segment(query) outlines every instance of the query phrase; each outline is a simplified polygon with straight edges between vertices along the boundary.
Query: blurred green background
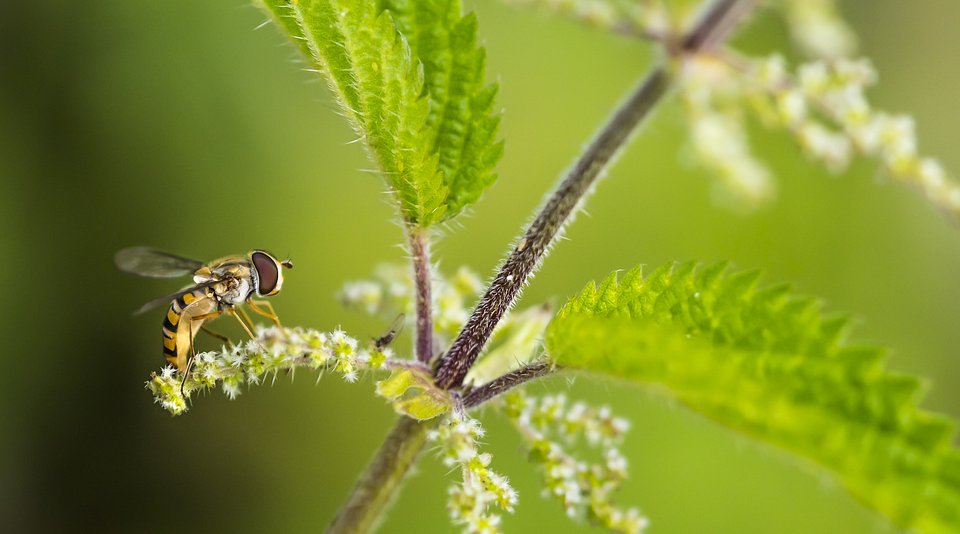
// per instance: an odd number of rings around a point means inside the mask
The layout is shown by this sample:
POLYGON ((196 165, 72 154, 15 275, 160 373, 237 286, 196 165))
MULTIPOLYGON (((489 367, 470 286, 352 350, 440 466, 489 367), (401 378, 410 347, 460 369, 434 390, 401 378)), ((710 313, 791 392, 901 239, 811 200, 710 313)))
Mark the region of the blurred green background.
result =
MULTIPOLYGON (((275 304, 285 323, 331 329, 339 324, 358 337, 379 334, 386 325, 340 309, 333 295, 345 280, 366 277, 379 262, 403 260, 402 236, 378 178, 359 170, 371 167, 321 83, 293 61, 294 51, 271 26, 255 31, 265 16, 242 0, 139 2, 0 2, 0 236, 5 364, 0 373, 0 519, 6 532, 95 530, 108 532, 315 531, 326 525, 395 417, 373 394, 370 378, 350 386, 331 376, 316 384, 308 377, 250 390, 231 403, 218 393, 197 400, 191 413, 174 419, 155 405, 142 383, 160 365, 160 312, 132 319, 130 311, 177 284, 122 276, 112 266, 113 251, 144 243, 205 259, 262 246, 297 262, 275 304)), ((612 270, 679 259, 731 259, 741 268, 765 268, 768 281, 793 281, 801 292, 824 297, 831 309, 854 311, 863 321, 855 337, 892 346, 891 367, 932 378, 926 406, 960 417, 960 232, 915 194, 877 179, 874 165, 861 163, 839 178, 806 161, 786 137, 757 130, 756 144, 778 175, 780 196, 773 206, 749 217, 730 213, 711 203, 709 177, 686 160, 682 117, 676 101, 663 108, 612 171, 523 297, 522 306, 568 295, 612 270)), ((435 250, 443 269, 466 264, 486 275, 553 181, 652 60, 650 46, 486 0, 468 4, 479 13, 481 38, 488 48, 490 78, 500 81, 507 153, 499 166, 500 179, 473 212, 447 231, 435 250)), ((618 500, 641 507, 653 520, 653 532, 885 532, 887 527, 819 473, 640 391, 584 379, 560 379, 531 387, 612 405, 635 424, 625 446, 633 475, 618 500)), ((956 139, 960 85, 960 3, 885 0, 842 4, 882 76, 872 95, 879 106, 916 115, 923 149, 960 173, 956 139)), ((483 415, 496 465, 522 492, 517 514, 504 517, 507 532, 576 531, 555 502, 539 497, 538 474, 526 464, 513 431, 494 413, 483 415)), ((455 477, 428 455, 389 515, 384 532, 451 531, 444 506, 446 487, 455 477)), ((761 52, 785 46, 785 28, 777 17, 763 13, 738 41, 746 51, 761 52)))

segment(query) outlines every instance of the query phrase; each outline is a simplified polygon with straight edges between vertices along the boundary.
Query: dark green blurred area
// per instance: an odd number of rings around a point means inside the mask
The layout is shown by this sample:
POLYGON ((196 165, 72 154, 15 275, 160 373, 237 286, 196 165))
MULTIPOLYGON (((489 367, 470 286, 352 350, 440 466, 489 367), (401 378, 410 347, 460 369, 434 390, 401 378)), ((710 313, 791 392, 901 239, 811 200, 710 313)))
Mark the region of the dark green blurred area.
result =
MULTIPOLYGON (((392 409, 373 396, 369 378, 356 385, 305 376, 251 389, 233 403, 217 393, 198 400, 189 414, 175 419, 154 405, 142 382, 160 365, 160 313, 132 319, 130 311, 177 284, 123 277, 112 267, 112 253, 123 246, 147 244, 206 259, 260 247, 291 257, 297 265, 274 303, 285 323, 331 329, 340 324, 357 337, 379 334, 386 325, 340 309, 333 295, 345 280, 366 277, 379 262, 403 260, 402 236, 378 178, 360 170, 372 167, 319 80, 301 70, 292 50, 272 27, 253 31, 265 18, 257 9, 237 0, 144 2, 106 0, 95 2, 0 3, 0 241, 6 302, 2 311, 6 366, 0 373, 0 529, 7 531, 316 531, 326 525, 391 423, 392 409)), ((824 297, 830 309, 853 311, 863 322, 854 337, 891 346, 891 367, 932 379, 926 406, 960 417, 960 232, 914 193, 876 178, 873 164, 859 164, 837 179, 803 158, 785 136, 757 130, 757 147, 778 174, 780 198, 755 216, 736 215, 711 204, 708 177, 686 160, 682 116, 675 102, 664 107, 614 168, 524 296, 522 307, 565 296, 612 270, 679 259, 730 259, 742 268, 764 268, 769 281, 793 281, 801 292, 824 297)), ((481 37, 488 49, 490 78, 500 80, 506 150, 499 181, 475 210, 446 231, 435 258, 449 271, 464 263, 486 275, 552 183, 651 60, 650 47, 554 18, 478 1, 481 37)), ((634 423, 625 448, 633 473, 619 501, 639 505, 653 520, 653 532, 884 532, 887 527, 819 473, 638 390, 587 380, 558 379, 531 387, 609 404, 634 423)), ((845 3, 844 8, 881 73, 881 85, 871 93, 879 107, 915 114, 923 151, 941 157, 946 167, 960 173, 956 139, 960 85, 960 3, 882 1, 845 3)), ((517 514, 504 518, 507 532, 578 531, 555 502, 539 497, 539 476, 524 460, 517 437, 494 413, 484 415, 496 467, 522 492, 517 514)), ((445 509, 446 486, 456 477, 427 455, 387 520, 383 532, 451 531, 445 509)), ((739 43, 756 54, 785 46, 784 27, 777 17, 764 12, 739 43)))

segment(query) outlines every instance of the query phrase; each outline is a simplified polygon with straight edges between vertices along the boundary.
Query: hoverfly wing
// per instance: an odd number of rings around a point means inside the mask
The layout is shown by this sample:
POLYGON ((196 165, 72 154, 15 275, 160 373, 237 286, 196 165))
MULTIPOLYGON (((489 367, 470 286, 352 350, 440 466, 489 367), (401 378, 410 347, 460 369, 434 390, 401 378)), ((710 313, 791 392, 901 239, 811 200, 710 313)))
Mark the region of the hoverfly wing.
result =
POLYGON ((147 277, 158 278, 167 278, 183 276, 192 273, 205 264, 200 261, 187 258, 170 253, 146 247, 132 247, 118 251, 115 255, 115 262, 118 268, 122 271, 147 277))
POLYGON ((174 300, 190 292, 215 285, 221 282, 223 280, 213 280, 188 287, 176 292, 150 301, 146 303, 134 312, 133 315, 141 315, 143 313, 159 306, 169 305, 174 300))

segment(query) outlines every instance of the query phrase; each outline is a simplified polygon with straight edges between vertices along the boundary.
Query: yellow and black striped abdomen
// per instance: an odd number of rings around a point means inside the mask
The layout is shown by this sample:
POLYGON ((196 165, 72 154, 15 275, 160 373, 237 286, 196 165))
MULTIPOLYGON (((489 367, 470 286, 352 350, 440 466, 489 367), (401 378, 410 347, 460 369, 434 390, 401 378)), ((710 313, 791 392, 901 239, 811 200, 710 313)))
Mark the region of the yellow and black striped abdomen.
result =
POLYGON ((163 322, 163 350, 165 358, 169 363, 182 369, 183 353, 189 347, 178 347, 178 333, 182 326, 184 312, 195 302, 206 297, 204 290, 198 289, 178 297, 171 303, 163 322))

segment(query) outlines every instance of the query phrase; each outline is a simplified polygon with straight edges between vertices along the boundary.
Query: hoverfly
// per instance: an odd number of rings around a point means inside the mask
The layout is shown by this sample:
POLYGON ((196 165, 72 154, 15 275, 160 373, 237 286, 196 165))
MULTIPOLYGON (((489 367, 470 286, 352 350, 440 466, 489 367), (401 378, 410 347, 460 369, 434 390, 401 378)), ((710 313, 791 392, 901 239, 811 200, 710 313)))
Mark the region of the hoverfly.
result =
POLYGON ((239 305, 247 304, 251 310, 270 319, 279 326, 280 322, 269 301, 253 299, 276 295, 281 289, 283 281, 282 268, 292 269, 293 265, 289 260, 280 261, 268 252, 256 249, 245 256, 227 256, 208 263, 145 247, 132 247, 116 252, 115 261, 120 270, 142 276, 156 278, 171 278, 192 274, 194 285, 172 294, 149 302, 134 313, 139 314, 155 307, 169 303, 169 307, 163 322, 163 353, 168 363, 175 365, 185 380, 195 356, 194 339, 200 330, 229 343, 226 338, 207 329, 203 324, 225 313, 236 318, 250 338, 256 338, 249 315, 239 305))

